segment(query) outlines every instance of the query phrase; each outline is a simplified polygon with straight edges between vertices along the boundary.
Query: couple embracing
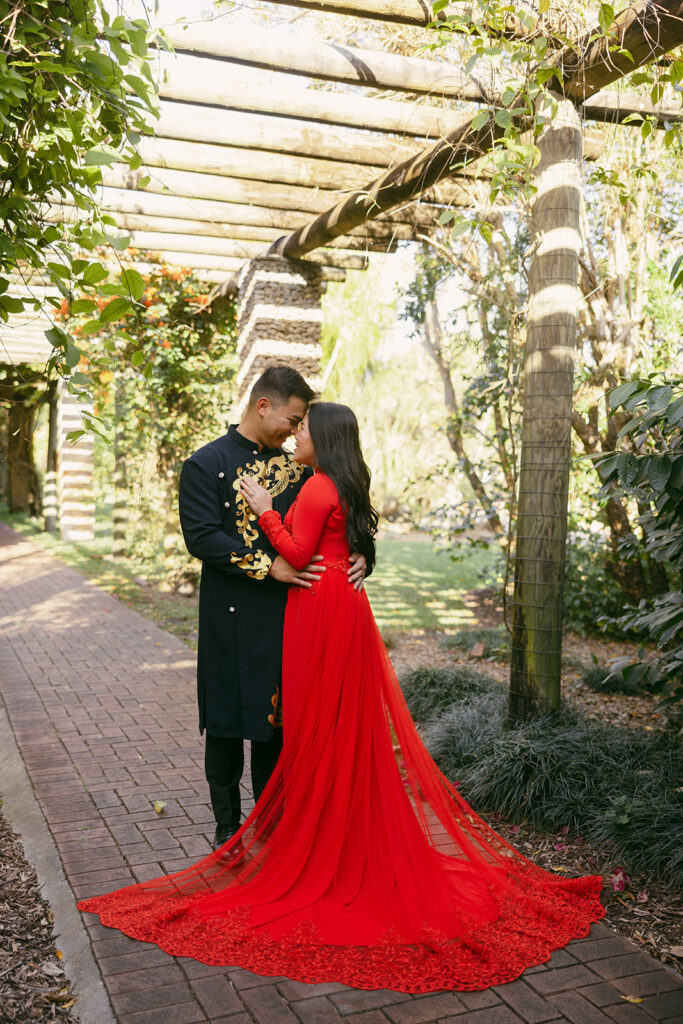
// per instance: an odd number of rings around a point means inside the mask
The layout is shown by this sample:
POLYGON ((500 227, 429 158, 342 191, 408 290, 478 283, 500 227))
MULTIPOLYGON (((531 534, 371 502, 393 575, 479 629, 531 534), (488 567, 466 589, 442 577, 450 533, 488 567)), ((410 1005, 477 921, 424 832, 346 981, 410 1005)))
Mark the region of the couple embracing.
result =
POLYGON ((602 914, 599 876, 565 879, 538 868, 488 827, 438 769, 416 733, 361 583, 374 564, 377 518, 369 496, 370 476, 362 455, 356 418, 347 406, 312 402, 314 394, 296 370, 271 366, 256 383, 241 422, 186 461, 181 478, 181 520, 188 549, 202 560, 198 677, 201 728, 206 731, 206 771, 216 823, 215 851, 187 870, 79 903, 107 924, 171 952, 212 964, 237 965, 262 974, 410 992, 484 988, 510 981, 589 928, 602 914), (251 739, 251 771, 256 805, 242 825, 240 798, 244 738, 251 739), (293 459, 280 446, 292 432, 296 439, 293 459))

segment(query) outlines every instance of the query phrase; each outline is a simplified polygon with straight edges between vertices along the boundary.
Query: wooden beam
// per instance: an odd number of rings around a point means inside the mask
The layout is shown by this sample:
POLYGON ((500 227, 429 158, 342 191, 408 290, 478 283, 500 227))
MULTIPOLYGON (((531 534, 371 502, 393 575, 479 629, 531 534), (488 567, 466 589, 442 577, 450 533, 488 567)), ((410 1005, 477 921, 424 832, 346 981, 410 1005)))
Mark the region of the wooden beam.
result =
MULTIPOLYGON (((449 135, 430 149, 388 171, 364 190, 343 200, 305 227, 271 246, 271 253, 297 259, 321 245, 327 245, 339 234, 347 234, 364 221, 371 219, 401 203, 408 202, 460 168, 490 152, 495 142, 504 132, 491 118, 488 123, 476 130, 470 124, 449 135)), ((640 0, 619 14, 610 28, 609 35, 620 40, 637 60, 627 65, 629 71, 671 49, 683 42, 683 0, 640 0), (655 8, 657 13, 656 26, 652 16, 655 8), (655 26, 658 30, 657 36, 652 36, 655 26)), ((576 103, 623 75, 623 56, 618 64, 612 60, 608 49, 599 40, 586 48, 586 77, 572 47, 567 47, 556 55, 555 62, 565 75, 564 86, 576 103)), ((516 127, 522 132, 532 129, 531 118, 525 114, 515 118, 516 127)))
MULTIPOLYGON (((203 57, 163 53, 157 59, 161 69, 160 95, 166 99, 213 107, 205 116, 216 117, 215 107, 225 107, 237 112, 282 115, 288 119, 301 119, 315 123, 358 128, 376 133, 386 132, 418 138, 423 142, 439 138, 457 129, 464 117, 461 112, 430 105, 426 99, 405 103, 344 93, 297 88, 267 88, 261 71, 203 57)), ((618 94, 604 92, 583 102, 582 111, 587 118, 608 122, 624 121, 629 115, 641 113, 656 117, 659 124, 681 122, 681 108, 673 102, 653 106, 649 98, 633 91, 618 94)), ((285 151, 291 153, 297 152, 287 145, 285 151)), ((289 140, 293 127, 288 121, 289 140)), ((363 143, 363 160, 368 158, 363 143)), ((375 154, 376 163, 384 162, 375 154)), ((337 145, 332 137, 329 145, 337 145)))
MULTIPOLYGON (((258 242, 234 241, 204 236, 138 231, 133 231, 131 235, 131 248, 143 251, 159 251, 165 254, 172 252, 178 254, 187 252, 213 259, 217 257, 239 260, 243 260, 265 255, 268 246, 258 242)), ((328 263, 333 266, 341 266, 356 269, 363 269, 367 264, 366 257, 342 250, 318 252, 316 262, 328 263)), ((182 256, 176 256, 176 261, 181 260, 182 256)))
POLYGON ((574 46, 565 48, 560 55, 556 65, 562 69, 564 94, 576 102, 583 102, 609 84, 683 43, 683 0, 638 0, 620 12, 605 35, 590 31, 574 46))
POLYGON ((273 3, 327 13, 333 13, 389 22, 424 27, 429 25, 436 19, 443 20, 445 12, 434 15, 431 0, 271 0, 273 3))
POLYGON ((333 125, 321 125, 288 117, 269 116, 184 103, 162 100, 160 104, 160 117, 154 127, 155 137, 238 147, 244 149, 277 151, 297 155, 325 154, 325 159, 384 167, 402 160, 415 151, 415 140, 411 137, 405 140, 377 133, 363 132, 333 125))
MULTIPOLYGON (((145 191, 264 207, 293 211, 322 212, 348 193, 312 187, 277 185, 218 175, 195 173, 171 169, 143 168, 132 171, 121 164, 101 170, 104 185, 126 189, 137 189, 141 180, 147 177, 151 178, 144 187, 145 191)), ((434 202, 439 204, 472 205, 468 198, 470 185, 453 182, 439 183, 432 192, 425 192, 424 203, 434 202)), ((441 210, 431 211, 424 205, 420 208, 428 223, 433 225, 441 210)), ((410 209, 402 210, 398 219, 409 224, 413 216, 410 209)), ((424 217, 417 217, 424 227, 424 217)))
MULTIPOLYGON (((199 222, 195 220, 116 213, 116 222, 118 229, 124 231, 142 231, 148 233, 176 234, 224 239, 237 244, 243 241, 269 243, 281 237, 281 230, 273 227, 256 227, 239 224, 199 222)), ((371 238, 361 233, 353 236, 343 236, 336 240, 334 248, 361 249, 371 251, 387 252, 395 250, 399 238, 409 239, 414 237, 414 230, 404 225, 388 225, 371 238)), ((69 222, 74 223, 84 218, 84 212, 72 205, 63 204, 50 207, 43 216, 45 220, 51 223, 69 222)), ((109 213, 106 207, 100 206, 101 213, 109 213)))
POLYGON ((635 125, 640 123, 639 114, 642 118, 653 117, 657 120, 656 126, 662 128, 667 122, 671 124, 683 122, 683 110, 680 103, 670 101, 653 105, 649 98, 632 91, 620 92, 605 92, 597 94, 582 104, 580 109, 585 118, 608 123, 622 123, 630 117, 635 125))
MULTIPOLYGON (((283 228, 293 230, 307 222, 307 213, 240 204, 191 198, 180 196, 104 186, 98 190, 97 201, 103 211, 114 215, 119 213, 189 222, 194 225, 212 224, 230 229, 237 227, 268 231, 270 237, 280 237, 283 228)), ((429 228, 435 223, 440 211, 430 212, 429 207, 416 207, 410 211, 410 220, 381 219, 364 226, 361 233, 363 237, 383 239, 389 235, 401 239, 411 239, 420 227, 429 228)), ((71 206, 55 193, 51 198, 55 205, 71 206)), ((253 237, 248 234, 241 237, 253 237)))
MULTIPOLYGON (((453 4, 435 14, 431 0, 270 0, 275 4, 328 13, 334 13, 400 24, 427 27, 453 16, 470 17, 475 13, 481 17, 481 9, 465 7, 460 3, 453 4)), ((548 24, 538 20, 538 13, 527 7, 528 17, 523 20, 511 13, 507 14, 504 25, 496 25, 490 29, 490 35, 526 39, 530 39, 540 34, 551 35, 552 31, 548 24)))
POLYGON ((171 26, 164 30, 177 51, 204 54, 229 60, 235 63, 347 84, 471 100, 488 100, 490 83, 484 84, 469 78, 459 67, 444 62, 349 47, 272 29, 262 33, 254 32, 252 27, 242 27, 233 21, 228 24, 214 21, 171 26))
POLYGON ((364 164, 335 161, 313 156, 299 156, 284 152, 275 152, 162 138, 141 139, 136 148, 146 166, 163 167, 285 184, 336 189, 361 188, 385 168, 364 164))
POLYGON ((163 51, 158 54, 156 62, 160 70, 159 93, 165 99, 229 108, 238 111, 259 112, 316 122, 419 137, 423 140, 438 138, 457 127, 461 114, 447 107, 432 106, 426 97, 404 102, 366 97, 353 92, 333 92, 292 86, 292 77, 274 73, 267 76, 260 70, 189 54, 173 54, 163 51))

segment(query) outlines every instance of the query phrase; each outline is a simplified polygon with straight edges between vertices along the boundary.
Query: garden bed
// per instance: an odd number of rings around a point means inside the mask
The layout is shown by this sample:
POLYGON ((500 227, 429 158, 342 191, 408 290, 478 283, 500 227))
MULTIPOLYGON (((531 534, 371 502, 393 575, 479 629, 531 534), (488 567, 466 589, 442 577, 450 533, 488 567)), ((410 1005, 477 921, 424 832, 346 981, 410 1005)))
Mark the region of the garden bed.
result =
POLYGON ((42 899, 36 873, 26 860, 21 842, 0 810, 0 1020, 14 1024, 56 1021, 78 1024, 78 1018, 72 1011, 76 1000, 61 963, 62 955, 55 945, 52 913, 47 903, 42 899))

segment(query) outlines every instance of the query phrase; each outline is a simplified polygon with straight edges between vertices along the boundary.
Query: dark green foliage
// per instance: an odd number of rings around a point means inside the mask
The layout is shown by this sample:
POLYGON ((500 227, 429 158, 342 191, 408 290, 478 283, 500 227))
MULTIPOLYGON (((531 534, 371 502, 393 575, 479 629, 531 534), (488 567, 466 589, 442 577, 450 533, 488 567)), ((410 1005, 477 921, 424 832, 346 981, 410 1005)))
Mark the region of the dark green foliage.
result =
POLYGON ((615 617, 623 613, 625 597, 620 588, 605 570, 605 559, 606 553, 604 541, 588 533, 570 532, 567 544, 564 583, 564 627, 583 635, 598 632, 622 633, 615 625, 607 629, 601 628, 598 619, 615 617))
POLYGON ((481 656, 485 658, 494 658, 499 661, 509 662, 509 640, 507 632, 504 628, 493 628, 481 627, 461 630, 454 635, 445 637, 442 641, 442 645, 447 648, 453 648, 468 651, 478 644, 483 643, 484 649, 481 656))
POLYGON ((505 693, 469 694, 428 725, 425 741, 440 767, 451 779, 459 781, 461 794, 478 810, 499 812, 514 820, 526 820, 554 831, 567 827, 594 845, 607 848, 617 862, 623 861, 629 869, 679 885, 683 877, 683 794, 679 791, 683 770, 683 751, 670 736, 586 722, 568 710, 505 729, 505 693))
POLYGON ((601 693, 634 695, 642 692, 642 688, 636 680, 606 666, 596 664, 585 670, 581 681, 592 690, 601 693))
POLYGON ((635 662, 626 658, 615 661, 613 668, 644 682, 652 691, 663 694, 665 704, 683 700, 683 520, 683 380, 658 381, 633 379, 610 391, 609 401, 613 416, 626 420, 621 427, 618 438, 626 438, 634 446, 630 452, 619 451, 595 456, 595 462, 605 489, 616 485, 627 495, 636 499, 641 510, 640 523, 645 539, 645 551, 651 560, 663 566, 669 585, 667 590, 641 602, 638 608, 606 620, 605 624, 637 635, 657 645, 658 656, 649 661, 635 662))
POLYGON ((423 722, 464 695, 480 694, 493 690, 502 690, 499 684, 491 678, 475 670, 460 666, 445 668, 421 668, 402 674, 400 684, 411 714, 418 721, 423 722))

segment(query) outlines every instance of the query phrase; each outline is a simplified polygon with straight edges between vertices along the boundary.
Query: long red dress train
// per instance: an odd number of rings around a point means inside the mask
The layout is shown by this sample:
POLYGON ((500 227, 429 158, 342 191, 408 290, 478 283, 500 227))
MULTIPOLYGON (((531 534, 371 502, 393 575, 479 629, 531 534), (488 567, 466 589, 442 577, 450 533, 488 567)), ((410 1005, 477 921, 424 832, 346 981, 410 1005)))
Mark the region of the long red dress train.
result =
POLYGON ((103 923, 166 950, 211 964, 238 965, 264 975, 282 975, 309 982, 336 981, 360 988, 423 992, 445 989, 475 990, 509 981, 588 929, 603 913, 600 876, 566 879, 544 871, 507 844, 479 818, 437 768, 417 734, 363 591, 357 592, 347 582, 348 554, 344 517, 333 481, 319 472, 306 483, 283 525, 277 512, 266 512, 259 521, 275 546, 294 567, 303 568, 317 551, 327 569, 311 590, 291 588, 286 609, 282 690, 283 750, 274 773, 259 802, 235 838, 187 870, 78 903, 80 909, 97 913, 103 923))

